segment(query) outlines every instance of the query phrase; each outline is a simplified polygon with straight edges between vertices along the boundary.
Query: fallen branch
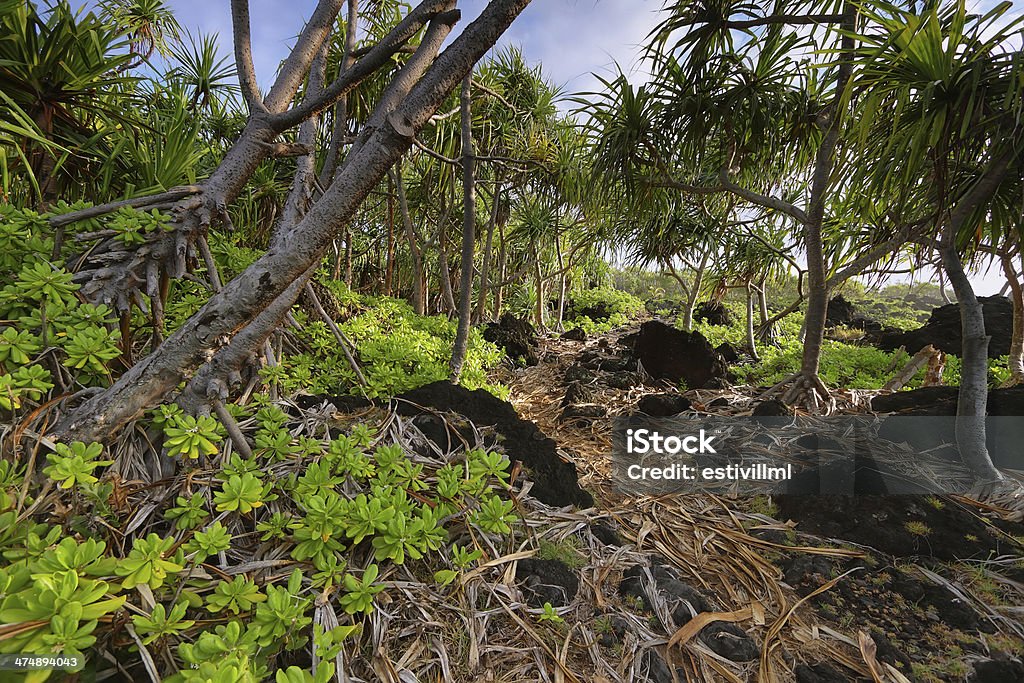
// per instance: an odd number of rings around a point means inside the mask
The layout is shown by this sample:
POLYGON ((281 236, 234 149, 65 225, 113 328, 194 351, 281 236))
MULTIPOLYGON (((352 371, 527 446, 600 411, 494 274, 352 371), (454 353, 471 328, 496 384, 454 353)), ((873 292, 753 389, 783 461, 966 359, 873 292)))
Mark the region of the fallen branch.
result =
POLYGON ((941 353, 932 346, 928 345, 916 353, 899 373, 889 380, 882 388, 885 391, 897 391, 902 388, 915 377, 919 370, 927 364, 930 368, 934 361, 941 353))
POLYGON ((180 200, 203 191, 202 186, 183 186, 173 188, 163 193, 117 201, 50 217, 48 221, 51 227, 61 227, 75 222, 108 214, 123 208, 141 208, 180 200))
POLYGON ((356 375, 358 383, 362 387, 367 387, 368 383, 352 353, 351 354, 350 347, 354 349, 354 345, 340 329, 332 318, 323 307, 310 283, 306 282, 305 291, 317 312, 331 330, 350 365, 356 375))

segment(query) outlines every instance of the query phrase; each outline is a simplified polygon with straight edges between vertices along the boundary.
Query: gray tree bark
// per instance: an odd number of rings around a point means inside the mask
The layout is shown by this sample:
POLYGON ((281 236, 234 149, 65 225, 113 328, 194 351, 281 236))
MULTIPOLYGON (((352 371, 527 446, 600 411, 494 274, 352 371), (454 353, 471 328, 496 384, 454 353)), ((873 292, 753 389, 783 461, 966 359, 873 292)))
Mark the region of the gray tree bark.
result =
MULTIPOLYGON (((412 144, 412 140, 447 96, 528 4, 530 0, 492 0, 479 16, 416 79, 403 68, 382 102, 388 109, 378 113, 381 125, 364 129, 358 143, 336 175, 335 182, 288 234, 283 246, 271 249, 221 290, 150 355, 133 366, 116 383, 61 418, 53 433, 60 440, 103 441, 127 422, 161 400, 231 338, 250 325, 287 291, 302 289, 294 285, 319 262, 338 232, 352 217, 365 198, 412 144)), ((459 14, 447 10, 432 17, 417 53, 436 55, 459 14)), ((451 10, 452 4, 446 2, 442 9, 451 10)))
POLYGON ((450 318, 457 314, 457 308, 453 293, 449 261, 447 227, 447 218, 445 214, 438 226, 438 261, 439 283, 441 294, 441 302, 442 312, 450 318))
POLYGON ((693 324, 693 316, 699 294, 703 286, 703 282, 709 258, 709 250, 705 250, 702 255, 697 268, 694 274, 694 279, 687 298, 684 311, 683 328, 688 331, 692 330, 693 324))
MULTIPOLYGON (((320 0, 282 67, 270 92, 261 104, 256 102, 243 132, 210 176, 200 184, 200 191, 178 202, 169 211, 173 218, 173 230, 160 233, 138 247, 128 249, 115 238, 105 239, 71 264, 84 297, 92 303, 106 303, 124 312, 131 309, 134 292, 141 292, 153 299, 159 297, 160 277, 181 278, 195 259, 195 244, 217 221, 231 227, 226 207, 236 199, 261 162, 273 155, 291 154, 294 146, 274 141, 280 134, 330 106, 383 66, 432 19, 451 9, 451 0, 425 0, 408 14, 388 35, 324 89, 320 95, 288 110, 290 103, 329 34, 341 5, 341 0, 320 0)), ((243 0, 238 0, 233 8, 236 25, 236 53, 240 54, 242 70, 248 72, 248 9, 243 0)), ((253 73, 242 75, 247 98, 257 97, 252 81, 253 73)))
MULTIPOLYGON (((339 98, 334 107, 332 131, 331 138, 319 180, 321 187, 327 187, 331 183, 341 157, 341 152, 348 129, 348 97, 347 93, 339 98)), ((349 69, 354 62, 354 54, 357 36, 359 5, 358 0, 348 0, 348 10, 346 20, 346 34, 341 67, 343 71, 349 69)))
POLYGON ((961 319, 962 345, 962 363, 955 431, 961 457, 978 479, 984 482, 1001 480, 1002 476, 993 466, 987 450, 985 417, 987 412, 988 376, 988 348, 990 337, 986 334, 983 309, 964 270, 957 245, 955 229, 950 228, 942 249, 942 261, 950 283, 958 300, 961 319))
POLYGON ((746 334, 747 344, 754 360, 759 360, 756 343, 755 326, 755 299, 754 287, 749 280, 745 283, 746 307, 746 334))
POLYGON ((567 290, 567 273, 568 269, 565 266, 561 245, 561 235, 556 234, 555 239, 555 246, 557 262, 559 269, 559 287, 557 315, 555 326, 556 331, 563 332, 563 321, 567 290))
POLYGON ((1010 290, 1013 307, 1013 324, 1008 362, 1008 368, 1012 376, 1007 385, 1015 385, 1024 382, 1024 289, 1009 254, 1004 254, 1001 258, 1002 267, 1010 290))
POLYGON ((476 221, 475 216, 475 179, 474 146, 472 134, 472 113, 471 109, 472 97, 472 73, 463 79, 460 99, 461 121, 463 198, 463 220, 460 285, 460 296, 458 312, 458 325, 450 365, 451 381, 458 383, 467 353, 472 311, 472 287, 476 221))
POLYGON ((487 228, 483 257, 479 279, 479 287, 477 304, 474 316, 475 322, 479 323, 483 322, 486 311, 493 251, 493 239, 499 211, 502 188, 500 177, 496 180, 493 193, 491 210, 487 228))
POLYGON ((411 303, 415 312, 420 315, 426 314, 426 296, 424 291, 423 264, 423 256, 414 229, 402 178, 401 168, 391 170, 392 178, 395 185, 399 201, 399 212, 402 219, 405 237, 409 247, 412 266, 412 299, 411 303))
POLYGON ((992 464, 987 448, 985 417, 987 413, 988 383, 988 347, 990 338, 986 334, 983 309, 963 267, 958 240, 972 219, 977 220, 977 208, 988 203, 1005 177, 1013 155, 1008 153, 993 159, 974 185, 956 204, 950 212, 940 254, 943 266, 960 307, 962 342, 962 363, 956 422, 956 440, 962 459, 981 484, 1003 481, 1003 477, 992 464))
POLYGON ((504 293, 507 258, 507 245, 505 238, 503 226, 499 223, 498 228, 501 245, 499 252, 498 265, 498 285, 495 291, 494 304, 492 318, 497 321, 500 318, 502 310, 504 293))
POLYGON ((842 26, 848 33, 841 38, 841 54, 837 73, 836 94, 824 119, 828 126, 816 154, 806 218, 803 222, 803 239, 807 263, 807 306, 803 327, 803 351, 799 378, 782 399, 789 403, 802 396, 807 396, 813 403, 819 394, 827 396, 827 391, 818 375, 821 353, 823 345, 829 295, 822 232, 827 195, 835 160, 835 154, 840 138, 843 116, 840 108, 847 84, 852 74, 852 51, 855 43, 852 35, 856 22, 856 9, 852 3, 844 2, 842 26))

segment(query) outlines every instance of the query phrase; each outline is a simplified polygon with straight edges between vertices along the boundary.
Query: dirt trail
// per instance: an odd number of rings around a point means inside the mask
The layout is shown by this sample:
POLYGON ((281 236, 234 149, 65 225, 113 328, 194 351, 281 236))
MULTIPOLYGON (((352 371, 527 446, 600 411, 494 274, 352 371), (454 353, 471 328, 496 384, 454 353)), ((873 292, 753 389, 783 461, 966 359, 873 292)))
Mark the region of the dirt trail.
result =
MULTIPOLYGON (((693 680, 836 682, 854 680, 988 683, 1024 680, 1024 627, 1020 624, 1024 603, 1023 526, 1003 525, 1002 531, 960 499, 912 496, 824 501, 792 498, 774 501, 764 496, 726 499, 708 494, 625 499, 611 482, 611 417, 635 412, 637 401, 646 394, 666 391, 666 387, 643 383, 623 350, 620 332, 582 342, 545 338, 540 341, 538 366, 506 371, 498 378, 509 386, 514 407, 558 443, 560 453, 577 466, 581 484, 594 495, 598 509, 610 512, 630 550, 649 556, 656 575, 659 562, 676 572, 679 579, 708 598, 714 617, 703 615, 690 624, 734 622, 757 646, 755 661, 734 661, 693 625, 681 629, 682 646, 660 647, 674 634, 671 619, 656 650, 693 680), (565 396, 605 410, 601 417, 562 419, 565 396), (868 546, 875 537, 885 539, 880 549, 868 546), (1001 558, 978 557, 979 548, 1001 558)), ((748 413, 753 397, 735 389, 692 391, 685 395, 699 409, 715 404, 724 412, 748 413)), ((665 595, 665 587, 655 579, 651 593, 665 595)), ((648 680, 670 680, 652 669, 648 680)), ((861 396, 849 395, 850 406, 863 402, 861 396)), ((619 579, 610 573, 604 585, 613 586, 619 579)))

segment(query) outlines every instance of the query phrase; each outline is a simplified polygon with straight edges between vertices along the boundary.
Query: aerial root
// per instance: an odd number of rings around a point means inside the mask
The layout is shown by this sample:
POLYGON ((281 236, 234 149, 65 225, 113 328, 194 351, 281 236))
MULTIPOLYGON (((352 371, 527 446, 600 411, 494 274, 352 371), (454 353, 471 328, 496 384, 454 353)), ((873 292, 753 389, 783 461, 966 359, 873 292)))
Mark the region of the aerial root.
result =
POLYGON ((1009 521, 1024 521, 1024 484, 1018 480, 1010 477, 1005 477, 998 480, 977 483, 967 494, 966 497, 996 508, 1001 517, 1009 521))
POLYGON ((1024 376, 1020 376, 1015 374, 1000 384, 999 387, 1004 389, 1019 386, 1024 383, 1024 376))
POLYGON ((820 415, 826 415, 835 412, 836 408, 835 400, 827 388, 816 373, 810 374, 800 373, 783 396, 782 401, 788 405, 803 407, 813 414, 820 415))
POLYGON ((816 373, 797 372, 788 376, 766 391, 758 398, 762 400, 769 398, 786 389, 781 398, 782 402, 789 406, 800 407, 815 415, 825 415, 834 413, 836 409, 835 399, 816 373))

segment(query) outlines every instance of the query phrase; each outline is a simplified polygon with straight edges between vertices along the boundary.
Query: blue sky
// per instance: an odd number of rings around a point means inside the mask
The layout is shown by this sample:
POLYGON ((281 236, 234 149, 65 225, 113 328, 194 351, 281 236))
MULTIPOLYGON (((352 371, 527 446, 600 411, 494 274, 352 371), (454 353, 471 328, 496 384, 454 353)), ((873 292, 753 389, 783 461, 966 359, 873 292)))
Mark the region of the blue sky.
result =
MULTIPOLYGON (((627 71, 635 66, 638 49, 657 22, 657 14, 663 0, 534 0, 500 41, 499 45, 519 45, 529 61, 543 63, 546 76, 572 93, 596 88, 598 82, 590 76, 591 72, 609 74, 617 61, 627 71)), ((315 5, 314 0, 250 0, 254 61, 261 86, 268 87, 279 62, 286 54, 291 43, 315 5)), ((230 52, 231 21, 228 0, 170 0, 166 3, 175 13, 182 26, 208 33, 220 33, 223 54, 230 52)), ((462 0, 459 5, 463 13, 462 26, 475 18, 486 4, 486 0, 462 0)))
MULTIPOLYGON (((649 33, 658 22, 663 0, 534 0, 499 41, 499 46, 518 45, 529 62, 542 64, 546 77, 570 94, 597 89, 600 83, 592 74, 611 75, 618 64, 635 82, 647 79, 637 59, 649 33)), ((260 85, 265 89, 271 84, 279 62, 287 53, 292 42, 315 5, 315 0, 250 0, 254 60, 260 85)), ((166 0, 181 25, 195 32, 218 33, 223 55, 231 56, 231 20, 228 0, 166 0)), ((996 293, 1004 283, 997 267, 986 273, 976 273, 973 278, 979 294, 996 293)), ((474 19, 486 4, 487 0, 460 0, 464 26, 474 19)), ((975 11, 992 7, 996 0, 972 0, 968 2, 975 11)), ((1020 16, 1021 9, 1014 6, 1009 15, 1020 16)), ((917 275, 928 279, 928 273, 917 275)))

